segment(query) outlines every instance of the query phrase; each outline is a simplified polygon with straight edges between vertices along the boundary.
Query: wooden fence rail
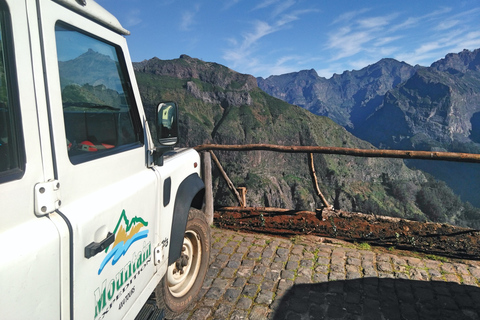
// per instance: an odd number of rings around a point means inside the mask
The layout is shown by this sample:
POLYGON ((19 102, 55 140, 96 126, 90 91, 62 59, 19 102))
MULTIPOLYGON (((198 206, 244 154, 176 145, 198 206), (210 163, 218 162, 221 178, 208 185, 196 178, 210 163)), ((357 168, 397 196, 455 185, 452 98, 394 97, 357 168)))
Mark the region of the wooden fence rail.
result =
POLYGON ((194 147, 196 151, 218 150, 231 151, 255 151, 259 150, 268 151, 290 153, 314 153, 327 154, 344 155, 360 157, 400 158, 403 159, 417 159, 434 160, 460 162, 480 163, 480 154, 461 153, 449 152, 422 151, 406 150, 365 149, 335 147, 313 146, 284 146, 268 144, 223 145, 212 144, 205 144, 194 147))

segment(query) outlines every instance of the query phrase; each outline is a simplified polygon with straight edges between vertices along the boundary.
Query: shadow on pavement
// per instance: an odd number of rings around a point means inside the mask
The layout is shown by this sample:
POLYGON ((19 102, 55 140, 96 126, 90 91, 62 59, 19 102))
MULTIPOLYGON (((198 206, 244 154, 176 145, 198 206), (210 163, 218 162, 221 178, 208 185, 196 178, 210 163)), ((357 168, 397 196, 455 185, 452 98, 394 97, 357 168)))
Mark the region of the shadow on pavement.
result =
POLYGON ((275 309, 274 320, 295 319, 399 319, 456 319, 480 319, 480 288, 476 287, 449 282, 429 281, 419 281, 399 279, 371 278, 364 278, 355 280, 335 281, 313 284, 298 284, 293 286, 285 292, 275 309))

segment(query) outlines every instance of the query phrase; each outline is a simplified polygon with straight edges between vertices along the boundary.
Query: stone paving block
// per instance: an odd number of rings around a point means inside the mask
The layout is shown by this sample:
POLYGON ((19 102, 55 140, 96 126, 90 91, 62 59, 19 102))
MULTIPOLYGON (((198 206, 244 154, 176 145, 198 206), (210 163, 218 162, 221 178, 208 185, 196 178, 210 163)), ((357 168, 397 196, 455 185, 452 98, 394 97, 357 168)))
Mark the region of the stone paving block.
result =
POLYGON ((357 266, 361 266, 362 261, 361 260, 360 258, 354 257, 347 257, 346 264, 348 265, 357 266))
POLYGON ((240 267, 241 263, 241 261, 240 260, 236 260, 230 259, 227 264, 226 266, 229 268, 239 269, 238 268, 240 267))
POLYGON ((249 250, 248 246, 244 245, 246 244, 242 242, 238 248, 237 246, 236 252, 239 253, 245 254, 245 253, 249 251, 249 250))
POLYGON ((266 266, 260 265, 256 265, 253 269, 253 273, 256 275, 261 275, 263 276, 266 272, 268 268, 266 266))
POLYGON ((262 258, 273 258, 273 257, 275 253, 276 252, 270 249, 267 249, 262 252, 262 258))
POLYGON ((231 313, 233 309, 233 305, 231 304, 225 303, 221 303, 216 310, 213 315, 213 319, 228 319, 229 314, 231 313))
POLYGON ((301 267, 305 267, 309 268, 313 267, 314 263, 315 262, 311 259, 303 259, 300 261, 300 265, 301 267))
POLYGON ((232 320, 243 320, 247 319, 247 311, 245 310, 235 310, 231 315, 229 319, 232 320))
POLYGON ((215 287, 211 287, 207 292, 204 297, 208 299, 219 299, 223 294, 225 290, 224 288, 215 287))
POLYGON ((245 277, 237 277, 234 281, 232 285, 234 287, 242 287, 246 284, 246 280, 247 281, 245 277))
POLYGON ((272 303, 274 294, 272 291, 263 289, 258 294, 255 300, 255 303, 262 304, 270 305, 272 303))
POLYGON ((334 281, 345 280, 346 278, 346 276, 345 272, 335 272, 331 271, 329 275, 329 281, 334 281))
POLYGON ((391 261, 392 256, 388 254, 380 254, 378 255, 377 256, 377 261, 380 262, 386 262, 390 263, 391 261))
POLYGON ((231 268, 224 268, 220 274, 220 278, 221 277, 229 279, 233 279, 235 277, 237 269, 231 268))
POLYGON ((241 297, 237 302, 236 306, 235 304, 236 309, 245 310, 250 308, 252 304, 253 303, 251 299, 246 297, 241 297))
POLYGON ((384 279, 393 279, 395 278, 395 274, 394 273, 384 272, 380 272, 379 270, 378 275, 378 277, 384 279))
POLYGON ((231 255, 229 261, 236 261, 241 262, 243 260, 244 254, 242 253, 235 253, 231 255))
POLYGON ((360 279, 362 278, 362 275, 358 269, 349 270, 347 269, 346 275, 345 277, 347 280, 360 279))
POLYGON ((281 273, 281 279, 289 279, 293 280, 295 277, 295 272, 293 271, 287 270, 283 270, 281 273))
POLYGON ((265 320, 267 316, 268 310, 268 308, 264 306, 259 305, 255 305, 250 313, 248 317, 249 320, 265 320))
POLYGON ((311 278, 303 276, 297 276, 294 281, 295 284, 301 284, 312 283, 311 278))
POLYGON ((216 267, 211 265, 207 271, 206 278, 213 278, 217 276, 219 274, 220 270, 220 269, 216 267))
POLYGON ((297 276, 305 277, 307 278, 311 278, 313 273, 313 270, 311 268, 301 267, 297 270, 297 276))
POLYGON ((221 250, 221 252, 229 255, 233 253, 235 249, 236 248, 226 245, 228 246, 223 247, 221 250))
POLYGON ((225 293, 223 297, 227 302, 235 302, 239 297, 242 291, 242 289, 240 288, 228 288, 225 293))
POLYGON ((214 242, 212 245, 212 249, 219 250, 222 248, 223 248, 224 244, 225 243, 218 242, 214 242))
POLYGON ((299 265, 298 260, 296 261, 289 260, 291 261, 288 261, 285 268, 287 269, 285 270, 295 270, 297 269, 299 265))
POLYGON ((456 273, 456 269, 454 265, 450 263, 444 263, 441 268, 442 268, 442 272, 454 274, 452 273, 456 273))
POLYGON ((210 308, 214 307, 217 301, 219 300, 216 299, 207 298, 203 299, 203 300, 201 304, 202 307, 206 307, 210 308))
POLYGON ((280 271, 276 270, 270 270, 272 271, 267 271, 265 275, 265 279, 272 280, 272 281, 276 281, 280 279, 280 271))
POLYGON ((317 273, 328 273, 330 269, 329 266, 330 265, 317 265, 319 266, 315 267, 314 271, 317 273))
POLYGON ((214 280, 212 284, 212 287, 217 287, 223 289, 230 285, 231 281, 230 279, 226 279, 218 278, 214 280))
MULTIPOLYGON (((293 284, 293 280, 287 279, 280 279, 278 289, 280 291, 286 290, 290 288, 293 284)), ((278 290, 277 293, 278 295, 278 290)))
POLYGON ((467 274, 468 275, 462 275, 463 284, 468 285, 474 286, 478 286, 478 282, 476 278, 472 276, 467 274))
POLYGON ((242 293, 244 295, 252 298, 256 296, 258 289, 258 285, 256 284, 249 284, 245 285, 243 290, 242 293))
POLYGON ((262 247, 266 245, 266 240, 264 239, 255 239, 255 241, 253 243, 258 246, 261 246, 262 247))
POLYGON ((418 269, 414 268, 410 270, 410 279, 414 280, 418 280, 425 281, 429 280, 429 275, 427 271, 423 269, 418 269))
POLYGON ((390 262, 391 261, 381 261, 381 260, 377 262, 377 268, 379 272, 392 272, 393 270, 392 266, 390 262))
POLYGON ((244 240, 244 237, 239 235, 235 235, 232 240, 232 241, 236 242, 240 242, 244 240))
POLYGON ((394 278, 399 279, 403 279, 407 280, 409 279, 409 275, 407 273, 395 272, 394 274, 394 278))
POLYGON ((345 265, 343 263, 335 262, 332 259, 332 264, 330 266, 330 271, 333 273, 344 273, 345 271, 345 265))
POLYGON ((248 279, 247 283, 252 284, 257 284, 255 285, 261 284, 264 278, 262 275, 253 275, 248 279))
POLYGON ((460 283, 460 281, 459 277, 455 274, 445 274, 444 277, 446 281, 451 282, 460 283))
POLYGON ((261 283, 261 290, 266 290, 273 291, 276 285, 276 282, 268 280, 266 280, 261 283))
POLYGON ((322 265, 328 265, 330 262, 330 258, 328 257, 319 257, 316 262, 317 264, 322 265))
POLYGON ((319 273, 315 273, 313 276, 313 282, 315 283, 328 282, 328 276, 327 274, 319 273))
POLYGON ((480 267, 476 266, 470 266, 469 269, 471 274, 476 278, 478 279, 476 280, 480 280, 480 267))
POLYGON ((261 252, 255 251, 251 251, 247 254, 247 258, 252 259, 257 259, 261 257, 261 252))
POLYGON ((364 264, 363 269, 363 273, 365 277, 376 277, 378 274, 376 269, 372 266, 365 266, 364 264))

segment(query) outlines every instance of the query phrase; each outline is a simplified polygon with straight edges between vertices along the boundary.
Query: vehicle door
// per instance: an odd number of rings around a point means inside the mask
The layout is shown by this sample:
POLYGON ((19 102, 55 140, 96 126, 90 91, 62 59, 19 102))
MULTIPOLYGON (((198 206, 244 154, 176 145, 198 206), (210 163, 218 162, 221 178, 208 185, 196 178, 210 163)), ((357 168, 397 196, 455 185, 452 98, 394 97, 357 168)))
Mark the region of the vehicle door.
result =
POLYGON ((43 213, 34 190, 45 182, 54 178, 45 101, 41 64, 34 64, 36 47, 29 37, 26 1, 8 0, 0 0, 0 201, 1 205, 0 216, 0 281, 2 290, 0 292, 0 319, 61 319, 61 304, 65 302, 61 295, 60 238, 65 230, 56 227, 55 217, 43 213), (40 73, 40 79, 34 78, 36 72, 40 73))
POLYGON ((60 185, 61 205, 58 210, 71 226, 72 307, 74 319, 121 319, 128 313, 135 313, 143 306, 140 298, 147 299, 159 279, 154 279, 156 269, 153 259, 153 249, 158 242, 158 211, 157 196, 160 191, 157 173, 146 165, 146 151, 142 121, 144 117, 137 89, 132 89, 133 74, 124 37, 95 22, 93 17, 99 12, 108 18, 108 13, 88 0, 84 11, 80 1, 63 1, 39 0, 39 16, 43 41, 43 58, 45 62, 48 104, 50 115, 51 134, 54 148, 55 174, 60 185))

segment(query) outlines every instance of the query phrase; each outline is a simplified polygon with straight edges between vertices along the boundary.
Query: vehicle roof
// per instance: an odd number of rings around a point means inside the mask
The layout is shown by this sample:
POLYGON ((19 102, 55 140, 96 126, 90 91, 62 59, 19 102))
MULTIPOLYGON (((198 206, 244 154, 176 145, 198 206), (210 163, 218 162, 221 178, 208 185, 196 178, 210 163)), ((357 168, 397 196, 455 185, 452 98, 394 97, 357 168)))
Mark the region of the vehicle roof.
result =
POLYGON ((114 16, 109 12, 93 0, 52 0, 64 6, 101 24, 114 31, 124 35, 128 35, 131 33, 122 26, 115 16, 114 16))

